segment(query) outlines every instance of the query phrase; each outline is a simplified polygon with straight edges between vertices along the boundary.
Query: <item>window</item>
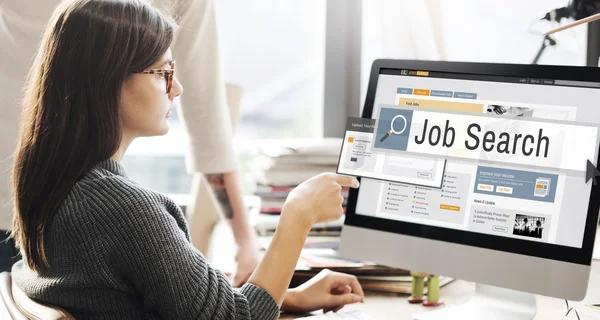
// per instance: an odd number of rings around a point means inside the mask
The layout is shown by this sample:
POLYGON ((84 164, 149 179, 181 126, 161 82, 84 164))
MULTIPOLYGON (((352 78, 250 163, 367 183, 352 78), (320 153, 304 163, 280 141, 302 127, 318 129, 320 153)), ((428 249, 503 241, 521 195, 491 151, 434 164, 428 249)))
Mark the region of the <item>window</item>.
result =
MULTIPOLYGON (((453 1, 429 0, 416 2, 405 0, 380 0, 376 1, 363 1, 362 61, 361 66, 361 101, 364 101, 372 60, 381 58, 463 61, 531 64, 542 44, 542 32, 551 29, 552 25, 547 21, 538 21, 547 11, 567 5, 567 1, 558 0, 554 1, 543 0, 523 1, 518 0, 496 1, 461 0, 453 1)), ((585 65, 586 27, 578 27, 554 35, 558 45, 546 48, 539 61, 540 64, 585 65)))
POLYGON ((322 96, 325 34, 325 1, 296 1, 256 0, 252 1, 220 0, 217 4, 217 17, 222 57, 222 67, 226 82, 241 85, 244 89, 241 110, 241 122, 236 131, 238 139, 271 138, 306 138, 320 136, 321 122, 313 119, 321 117, 323 100, 322 96))

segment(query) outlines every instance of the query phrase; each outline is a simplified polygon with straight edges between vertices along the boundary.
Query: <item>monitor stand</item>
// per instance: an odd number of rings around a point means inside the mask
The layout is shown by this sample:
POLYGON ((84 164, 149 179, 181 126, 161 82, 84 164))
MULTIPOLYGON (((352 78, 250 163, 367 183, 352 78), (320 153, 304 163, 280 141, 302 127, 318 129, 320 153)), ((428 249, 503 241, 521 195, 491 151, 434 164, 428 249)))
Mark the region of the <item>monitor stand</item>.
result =
POLYGON ((412 317, 417 320, 438 320, 443 319, 452 320, 457 319, 466 320, 475 319, 498 320, 503 319, 530 320, 534 318, 537 310, 535 296, 531 294, 492 286, 477 284, 475 294, 467 303, 452 307, 442 307, 432 311, 416 314, 412 317))

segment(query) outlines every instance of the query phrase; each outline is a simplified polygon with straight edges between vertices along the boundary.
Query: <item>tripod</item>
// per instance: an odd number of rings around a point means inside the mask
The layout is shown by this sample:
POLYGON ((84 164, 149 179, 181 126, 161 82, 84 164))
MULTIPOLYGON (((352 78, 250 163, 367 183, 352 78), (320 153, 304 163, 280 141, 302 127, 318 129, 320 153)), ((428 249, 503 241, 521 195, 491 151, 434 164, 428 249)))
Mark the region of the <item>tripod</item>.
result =
POLYGON ((536 55, 532 63, 533 64, 537 64, 540 58, 546 47, 551 46, 555 46, 557 42, 551 36, 547 35, 545 35, 541 46, 536 55))

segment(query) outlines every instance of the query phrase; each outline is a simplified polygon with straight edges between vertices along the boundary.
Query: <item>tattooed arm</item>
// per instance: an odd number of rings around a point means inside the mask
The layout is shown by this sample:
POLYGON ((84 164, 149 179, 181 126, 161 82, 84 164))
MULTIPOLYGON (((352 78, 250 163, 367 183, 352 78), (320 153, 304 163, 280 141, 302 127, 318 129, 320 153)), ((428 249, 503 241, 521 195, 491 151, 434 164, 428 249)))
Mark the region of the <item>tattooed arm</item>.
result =
MULTIPOLYGON (((234 213, 233 204, 231 203, 229 193, 233 193, 230 187, 229 191, 226 187, 225 182, 225 177, 226 175, 230 176, 236 172, 232 172, 230 173, 224 173, 210 174, 204 175, 211 186, 220 205, 223 211, 225 218, 229 220, 233 219, 234 213)), ((242 195, 232 194, 231 198, 235 200, 241 201, 243 206, 243 200, 234 198, 238 198, 242 195)), ((245 208, 235 208, 239 210, 238 211, 245 208)), ((236 205, 240 205, 237 202, 236 205)))
POLYGON ((206 174, 205 176, 212 188, 221 206, 224 215, 231 225, 236 242, 238 246, 238 251, 236 255, 236 263, 237 265, 233 283, 236 287, 241 285, 246 282, 258 264, 259 260, 259 247, 256 235, 254 231, 249 225, 247 211, 243 199, 243 194, 240 183, 239 176, 237 171, 214 174, 206 174))

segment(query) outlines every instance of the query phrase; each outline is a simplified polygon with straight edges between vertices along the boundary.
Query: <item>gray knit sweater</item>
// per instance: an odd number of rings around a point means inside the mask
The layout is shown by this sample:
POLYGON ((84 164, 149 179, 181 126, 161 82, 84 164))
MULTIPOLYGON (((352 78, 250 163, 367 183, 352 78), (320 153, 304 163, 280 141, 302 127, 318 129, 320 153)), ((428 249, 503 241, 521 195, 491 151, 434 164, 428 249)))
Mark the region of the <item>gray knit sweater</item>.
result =
POLYGON ((21 261, 13 266, 12 273, 16 284, 31 298, 62 307, 80 319, 278 319, 279 310, 276 302, 265 290, 251 284, 244 285, 240 291, 234 291, 223 273, 210 267, 201 253, 192 246, 186 222, 181 211, 173 201, 164 195, 145 189, 128 179, 122 166, 118 163, 109 159, 93 167, 74 187, 56 214, 49 230, 46 247, 51 270, 45 274, 34 272, 21 261))

